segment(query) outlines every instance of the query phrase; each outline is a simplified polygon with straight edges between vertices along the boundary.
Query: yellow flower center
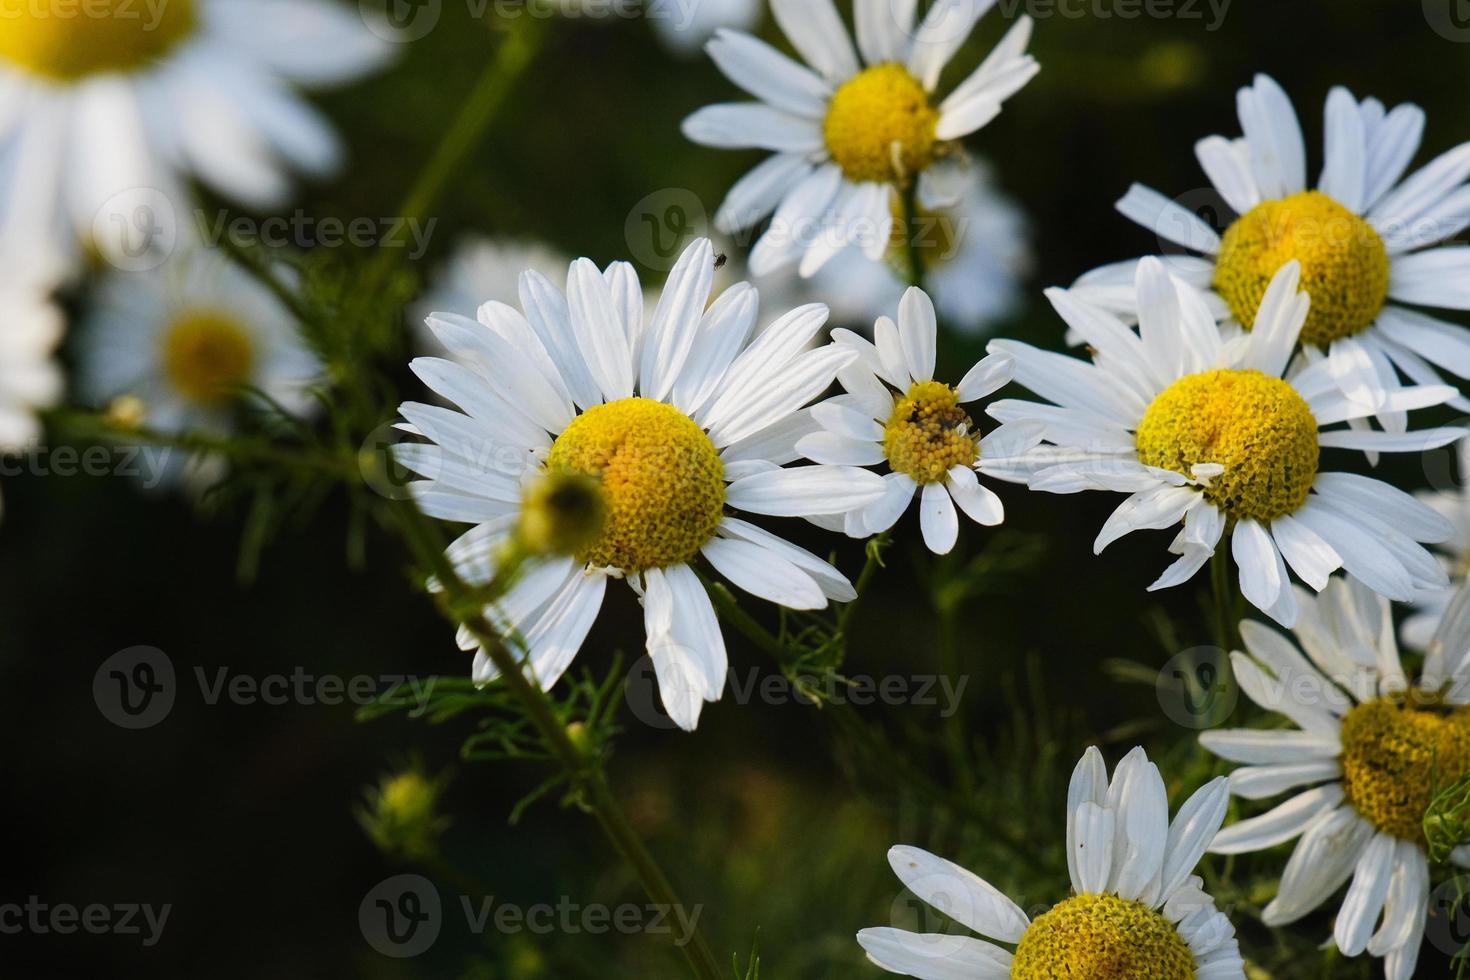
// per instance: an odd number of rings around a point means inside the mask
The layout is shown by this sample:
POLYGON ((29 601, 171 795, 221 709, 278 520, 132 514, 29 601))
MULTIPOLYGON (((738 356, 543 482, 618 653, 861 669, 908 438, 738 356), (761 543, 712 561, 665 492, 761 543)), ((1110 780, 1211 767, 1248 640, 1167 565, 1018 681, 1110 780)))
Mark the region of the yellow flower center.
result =
POLYGON ((252 377, 255 355, 253 343, 246 329, 232 316, 212 311, 193 311, 178 318, 165 331, 163 339, 163 364, 168 379, 186 398, 205 405, 216 406, 229 402, 252 377))
POLYGON ((1319 459, 1318 426, 1305 400, 1289 383, 1252 369, 1216 369, 1185 376, 1172 384, 1151 401, 1136 432, 1137 453, 1142 463, 1189 476, 1198 464, 1220 464, 1225 472, 1208 480, 1203 494, 1232 520, 1270 521, 1295 511, 1305 502, 1316 475, 1319 459))
POLYGON ((937 381, 920 381, 913 384, 906 394, 895 398, 894 410, 885 428, 884 450, 892 469, 908 475, 920 484, 942 481, 950 466, 971 465, 978 456, 978 430, 971 417, 961 406, 955 389, 937 381))
POLYGON ((1344 717, 1341 730, 1343 785, 1346 797, 1357 812, 1382 832, 1407 841, 1424 842, 1423 820, 1436 792, 1470 772, 1470 709, 1411 706, 1386 698, 1357 705, 1344 717))
POLYGON ((599 477, 606 502, 605 521, 592 543, 576 555, 593 567, 611 567, 630 573, 685 563, 713 536, 723 516, 725 493, 723 464, 712 441, 694 421, 673 406, 635 396, 591 407, 571 421, 551 446, 546 468, 599 477))
POLYGON ((935 158, 938 111, 931 106, 925 89, 903 66, 895 63, 885 63, 869 67, 840 86, 832 97, 824 125, 825 142, 830 153, 848 179, 856 182, 901 181, 927 168, 935 158))
POLYGON ((945 212, 931 211, 919 205, 912 220, 906 216, 902 196, 896 193, 890 197, 893 221, 888 254, 890 260, 905 270, 911 258, 910 249, 917 251, 925 269, 935 269, 953 257, 958 249, 955 217, 945 212))
POLYGON ((1013 980, 1193 980, 1195 973, 1193 955, 1187 943, 1164 917, 1140 903, 1105 894, 1082 894, 1060 903, 1030 924, 1016 949, 1010 975, 1013 980))
POLYGON ((1289 260, 1298 259, 1302 267, 1301 288, 1310 295, 1310 310, 1301 335, 1302 342, 1324 348, 1334 340, 1354 335, 1371 325, 1386 300, 1391 265, 1382 240, 1370 224, 1328 196, 1316 191, 1308 191, 1261 203, 1235 221, 1225 232, 1216 265, 1214 286, 1228 304, 1235 318, 1248 329, 1252 326, 1263 297, 1274 274, 1289 260))
POLYGON ((102 72, 130 71, 155 62, 198 26, 193 0, 164 0, 160 3, 146 3, 141 0, 87 0, 78 3, 44 2, 40 0, 0 0, 0 58, 35 74, 55 80, 71 81, 102 72))
POLYGON ((405 822, 412 822, 422 819, 432 811, 434 802, 434 786, 418 772, 403 772, 392 777, 382 786, 382 800, 385 807, 397 818, 405 822))

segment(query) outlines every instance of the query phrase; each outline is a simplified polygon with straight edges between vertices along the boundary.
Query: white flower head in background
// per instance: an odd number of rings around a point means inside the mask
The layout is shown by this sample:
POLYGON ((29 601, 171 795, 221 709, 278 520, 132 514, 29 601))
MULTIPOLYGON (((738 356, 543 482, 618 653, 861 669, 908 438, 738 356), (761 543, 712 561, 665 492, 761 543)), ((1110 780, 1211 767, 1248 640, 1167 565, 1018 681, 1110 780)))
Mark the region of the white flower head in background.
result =
POLYGON ((1092 747, 1073 773, 1067 801, 1066 848, 1073 894, 1033 921, 1020 906, 975 874, 915 847, 895 846, 888 854, 892 869, 915 896, 986 939, 947 933, 920 934, 893 928, 866 928, 856 937, 872 962, 892 972, 928 980, 1033 980, 1127 978, 1158 980, 1244 980, 1244 967, 1234 929, 1193 872, 1226 815, 1229 796, 1223 777, 1205 786, 1183 804, 1171 824, 1165 782, 1140 747, 1122 761, 1110 780, 1101 752, 1092 747))
MULTIPOLYGON (((1294 108, 1284 91, 1269 77, 1260 75, 1236 97, 1243 138, 1208 137, 1196 144, 1196 155, 1215 189, 1238 216, 1221 237, 1190 210, 1138 184, 1117 204, 1121 213, 1153 232, 1204 257, 1174 256, 1169 261, 1175 272, 1218 295, 1229 326, 1248 327, 1256 318, 1273 274, 1289 260, 1300 262, 1302 286, 1314 299, 1300 342, 1327 354, 1345 374, 1371 363, 1369 379, 1382 426, 1403 432, 1405 416, 1387 402, 1400 374, 1417 383, 1436 383, 1441 368, 1461 377, 1470 376, 1470 332, 1408 307, 1470 309, 1470 254, 1464 247, 1440 245, 1470 225, 1470 142, 1451 149, 1406 178, 1404 174, 1419 147, 1424 125, 1424 111, 1408 103, 1387 110, 1376 98, 1359 101, 1342 86, 1332 89, 1325 104, 1325 161, 1315 189, 1308 188, 1306 145, 1294 108)), ((1131 275, 1127 262, 1079 279, 1078 288, 1106 288, 1131 275)), ((1458 396, 1453 405, 1470 412, 1470 400, 1458 396)))
POLYGON ((493 239, 472 234, 458 241, 447 261, 432 274, 426 292, 409 307, 408 317, 417 333, 420 348, 439 350, 439 345, 425 324, 430 315, 443 312, 474 318, 481 304, 487 302, 514 303, 518 300, 521 275, 529 269, 547 278, 562 277, 570 260, 551 247, 540 243, 513 239, 493 239))
MULTIPOLYGON (((493 549, 515 530, 526 482, 545 472, 579 474, 600 480, 607 517, 595 540, 574 557, 546 559, 524 575, 486 615, 525 639, 529 673, 545 688, 554 684, 575 657, 596 618, 610 580, 624 579, 642 599, 647 642, 665 708, 677 725, 692 731, 705 702, 720 699, 727 671, 726 650, 712 604, 692 564, 699 556, 742 590, 793 609, 812 609, 854 598, 852 586, 825 561, 730 513, 807 518, 863 506, 883 496, 885 485, 879 476, 857 468, 783 467, 799 458, 794 443, 814 426, 805 408, 858 353, 835 345, 811 348, 827 320, 827 308, 811 304, 780 316, 752 340, 760 301, 754 288, 738 284, 708 303, 716 268, 711 242, 699 239, 682 253, 649 319, 637 275, 626 262, 601 270, 585 258, 571 263, 564 292, 539 273, 527 272, 520 283, 521 310, 495 301, 480 306, 477 320, 450 314, 431 316, 429 326, 452 359, 418 358, 411 366, 430 388, 461 411, 411 402, 400 407, 409 429, 429 441, 396 446, 399 462, 428 479, 409 484, 422 509, 433 517, 477 525, 451 546, 450 557, 467 581, 484 583, 494 574, 493 549)), ((474 659, 473 677, 483 684, 496 674, 482 649, 474 659)), ((460 630, 462 649, 478 649, 468 631, 460 630)))
MULTIPOLYGON (((80 327, 78 383, 83 400, 102 407, 123 396, 139 400, 147 427, 165 433, 196 431, 223 435, 232 429, 236 413, 258 394, 298 418, 312 414, 317 404, 311 388, 320 381, 321 363, 301 338, 296 319, 271 290, 217 253, 188 249, 152 272, 114 272, 100 281, 80 327)), ((177 467, 169 475, 182 475, 177 467)))
POLYGON ((1456 447, 1457 470, 1455 478, 1458 482, 1452 489, 1419 491, 1416 495, 1419 500, 1435 510, 1453 526, 1453 535, 1435 548, 1436 554, 1450 579, 1450 586, 1420 593, 1412 599, 1413 611, 1403 619, 1400 629, 1400 637, 1406 648, 1421 651, 1426 649, 1458 588, 1465 582, 1470 566, 1470 484, 1470 440, 1462 440, 1456 447))
POLYGON ((957 160, 936 166, 935 177, 920 188, 919 212, 906 229, 897 192, 893 195, 894 223, 885 263, 879 268, 856 246, 843 249, 810 280, 813 294, 824 298, 832 309, 834 321, 844 325, 870 324, 880 315, 893 315, 909 281, 910 247, 916 248, 924 271, 923 281, 945 326, 963 334, 978 334, 1017 311, 1023 298, 1018 280, 1029 272, 1032 264, 1025 215, 1015 201, 1000 193, 987 166, 973 160, 957 160))
POLYGON ((693 55, 720 29, 752 31, 758 26, 763 14, 763 0, 645 0, 645 16, 666 48, 678 55, 687 57, 693 55))
POLYGON ((1039 66, 1025 51, 1033 24, 1022 16, 972 75, 936 105, 934 95, 942 71, 995 0, 938 0, 916 27, 916 0, 858 0, 856 7, 857 49, 831 0, 773 0, 772 12, 783 32, 811 67, 800 65, 756 38, 735 31, 720 31, 707 49, 723 72, 760 101, 707 106, 685 119, 684 132, 694 142, 719 148, 759 148, 775 153, 734 185, 716 217, 717 230, 729 235, 775 216, 752 251, 750 266, 757 277, 794 263, 802 276, 811 276, 846 246, 858 244, 872 262, 881 260, 891 244, 893 190, 929 182, 936 163, 956 150, 956 141, 980 129, 999 114, 1002 103, 1032 79, 1039 66))
POLYGON ((938 327, 934 307, 924 291, 911 287, 900 302, 897 323, 885 317, 874 326, 875 344, 847 330, 834 331, 835 344, 858 351, 861 356, 837 375, 847 392, 813 407, 812 416, 823 429, 800 439, 796 450, 823 466, 885 466, 883 498, 834 519, 818 521, 858 538, 888 530, 919 495, 923 538, 931 551, 941 554, 951 551, 958 537, 958 508, 980 525, 995 526, 1004 520, 1003 502, 979 481, 978 474, 1020 482, 1026 481, 1028 455, 1040 443, 1046 427, 1037 421, 1013 421, 985 435, 966 405, 988 396, 1010 381, 1010 358, 996 353, 977 363, 955 387, 934 379, 938 327))
POLYGON ((61 396, 64 384, 61 370, 53 358, 64 329, 62 314, 39 288, 20 286, 0 287, 0 454, 23 450, 36 444, 41 436, 41 424, 35 412, 55 404, 61 396))
POLYGON ((288 199, 288 168, 319 176, 336 170, 342 151, 328 124, 292 91, 290 84, 327 85, 355 78, 383 64, 391 48, 367 29, 354 7, 327 0, 172 0, 155 4, 99 0, 85 5, 14 3, 0 32, 0 236, 30 249, 45 249, 51 274, 62 275, 78 256, 78 242, 94 245, 110 258, 126 262, 159 243, 160 236, 192 234, 193 226, 182 178, 194 174, 223 195, 251 208, 272 209, 288 199))
MULTIPOLYGON (((1232 653, 1235 676, 1243 691, 1263 709, 1286 716, 1296 727, 1288 730, 1224 730, 1204 733, 1200 742, 1217 756, 1242 765, 1229 778, 1233 795, 1258 801, 1289 792, 1297 794, 1272 810, 1225 828, 1211 845, 1212 852, 1229 855, 1267 850, 1300 838, 1262 919, 1269 927, 1287 926, 1319 908, 1351 878, 1335 924, 1334 941, 1345 956, 1383 956, 1386 980, 1406 980, 1413 975, 1423 939, 1431 887, 1425 823, 1435 792, 1470 774, 1470 604, 1470 593, 1459 596, 1436 632, 1420 676, 1412 684, 1399 657, 1389 602, 1356 581, 1338 578, 1317 597, 1302 591, 1295 636, 1301 648, 1268 626, 1248 621, 1240 625, 1247 653, 1232 653)), ((1463 850, 1450 856, 1464 865, 1463 850)))
MULTIPOLYGON (((993 403, 989 413, 1001 421, 1036 420, 1044 424, 1058 464, 1038 470, 1031 488, 1059 493, 1106 490, 1130 495, 1107 520, 1094 545, 1096 553, 1131 531, 1183 526, 1169 550, 1180 556, 1149 589, 1173 587, 1191 579, 1216 552, 1227 532, 1245 598, 1284 625, 1294 623, 1298 605, 1286 567, 1318 591, 1340 566, 1388 598, 1406 602, 1421 590, 1445 586, 1445 572, 1421 543, 1444 541, 1453 531, 1446 520, 1402 490, 1368 476, 1322 471, 1320 449, 1341 448, 1370 452, 1424 452, 1465 436, 1457 427, 1402 433, 1324 428, 1370 416, 1375 402, 1359 395, 1370 382, 1360 374, 1344 377, 1334 359, 1293 356, 1310 306, 1293 261, 1275 274, 1250 331, 1225 341, 1199 291, 1171 276, 1158 259, 1144 258, 1136 269, 1138 333, 1114 315, 1060 289, 1047 294, 1066 323, 1096 352, 1092 363, 1007 340, 991 341, 990 349, 1013 357, 1016 381, 1054 404, 1009 400, 993 403)), ((1396 388, 1386 404, 1398 412, 1443 403, 1456 393, 1447 385, 1396 388)))

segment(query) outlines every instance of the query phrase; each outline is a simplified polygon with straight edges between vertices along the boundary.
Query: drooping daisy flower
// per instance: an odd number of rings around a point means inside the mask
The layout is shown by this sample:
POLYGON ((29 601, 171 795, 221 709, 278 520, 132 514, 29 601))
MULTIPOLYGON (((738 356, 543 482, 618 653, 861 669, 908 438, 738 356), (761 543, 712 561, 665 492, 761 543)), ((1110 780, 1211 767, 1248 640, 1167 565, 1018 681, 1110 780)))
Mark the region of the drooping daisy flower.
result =
POLYGON ((1470 771, 1470 650, 1463 616, 1445 623, 1417 681, 1411 684, 1398 655, 1389 603, 1358 582, 1338 578, 1317 597, 1301 590, 1301 615, 1294 630, 1300 649, 1270 627, 1247 621, 1240 626, 1247 653, 1232 653, 1235 676, 1242 690, 1262 708, 1285 716, 1297 726, 1292 730, 1226 730, 1203 733, 1201 743, 1218 756, 1243 765, 1229 779, 1232 794, 1256 801, 1298 790, 1297 795, 1268 812, 1224 829, 1210 847, 1217 854, 1235 854, 1264 850, 1301 838, 1282 875, 1277 897, 1264 909, 1264 922, 1273 927, 1293 923, 1323 905, 1351 877, 1333 932, 1343 954, 1383 956, 1387 980, 1405 980, 1413 975, 1424 933, 1430 886, 1424 819, 1435 793, 1470 771))
MULTIPOLYGON (((1315 190, 1308 187, 1305 141, 1290 99, 1272 79, 1261 74, 1236 97, 1243 138, 1208 137, 1196 145, 1196 155, 1214 187, 1238 216, 1220 236, 1189 209, 1136 184, 1118 204, 1119 211, 1158 235, 1205 257, 1174 256, 1170 264, 1176 271, 1218 295, 1233 324, 1248 327, 1256 318, 1273 275, 1287 260, 1301 263, 1302 286, 1314 299, 1300 342, 1336 360, 1341 373, 1358 372, 1364 362, 1372 364, 1356 397, 1370 398, 1385 429, 1404 431, 1404 413, 1382 404, 1399 373, 1417 383, 1439 382, 1438 367, 1461 377, 1470 375, 1470 340, 1464 329, 1401 305, 1470 310, 1470 292, 1461 284, 1470 272, 1470 251, 1441 245, 1469 224, 1470 143, 1458 146, 1401 180, 1420 143, 1425 114, 1407 103, 1388 111, 1377 99, 1356 100, 1345 88, 1333 88, 1325 104, 1325 162, 1315 190)), ((1116 267, 1086 285, 1101 285, 1124 270, 1116 267)), ((1470 412, 1470 400, 1456 398, 1455 407, 1470 412)))
MULTIPOLYGON (((83 399, 100 407, 124 395, 141 400, 147 427, 162 432, 228 433, 249 391, 256 391, 292 415, 307 416, 317 404, 310 390, 321 374, 321 363, 301 339, 297 321, 271 291, 239 267, 208 251, 187 250, 152 272, 113 273, 99 283, 89 311, 82 323, 78 381, 83 399)), ((174 467, 169 475, 178 476, 182 468, 174 467)))
POLYGON ((946 326, 967 334, 979 333, 1014 312, 1022 300, 1018 280, 1032 265, 1025 218, 1017 203, 1000 192, 986 167, 975 161, 953 166, 954 178, 926 182, 921 191, 920 214, 906 226, 896 194, 893 199, 894 225, 885 264, 877 268, 859 248, 845 248, 811 279, 813 293, 827 299, 837 323, 866 325, 896 309, 909 280, 909 244, 917 248, 924 266, 924 284, 946 326))
POLYGON ((1069 790, 1066 835, 1069 872, 1074 894, 1033 920, 1013 901, 969 871, 912 846, 891 848, 888 859, 896 874, 917 897, 990 941, 947 933, 918 934, 892 928, 866 928, 856 937, 872 962, 889 971, 928 980, 1102 980, 1142 978, 1153 980, 1244 980, 1244 968, 1233 926, 1192 873, 1227 814, 1228 792, 1223 777, 1200 789, 1181 807, 1171 825, 1165 782, 1141 748, 1128 754, 1110 780, 1101 752, 1091 747, 1075 769, 1069 790))
MULTIPOLYGON (((1413 598, 1413 612, 1404 618, 1400 628, 1400 637, 1406 646, 1415 650, 1425 650, 1458 588, 1465 580, 1470 567, 1470 486, 1463 482, 1451 489, 1440 491, 1421 491, 1415 496, 1446 519, 1453 527, 1452 535, 1436 547, 1435 552, 1450 579, 1449 587, 1420 593, 1413 598)), ((1458 481, 1470 480, 1470 439, 1457 443, 1458 481)))
MULTIPOLYGON (((454 359, 419 358, 412 368, 434 391, 464 411, 406 402, 400 410, 413 429, 433 443, 397 446, 402 464, 430 479, 410 484, 423 510, 433 516, 477 525, 450 547, 451 558, 468 580, 483 582, 493 573, 492 550, 515 526, 526 479, 550 470, 598 477, 606 497, 606 522, 594 543, 573 558, 547 560, 518 581, 504 600, 486 613, 525 638, 529 670, 544 687, 556 682, 579 650, 597 615, 610 579, 625 579, 643 601, 648 647, 666 710, 680 727, 694 729, 704 702, 719 700, 726 675, 726 650, 710 601, 692 564, 699 556, 741 589, 791 608, 812 609, 855 597, 850 584, 824 561, 731 513, 801 517, 842 512, 877 500, 886 490, 880 477, 856 468, 782 467, 798 458, 794 442, 813 427, 806 407, 858 353, 835 345, 808 349, 827 319, 825 306, 805 306, 784 314, 751 341, 758 311, 757 291, 744 284, 728 289, 706 308, 715 270, 712 244, 700 239, 681 255, 646 326, 638 277, 626 262, 601 271, 586 258, 571 263, 565 293, 534 271, 521 278, 521 311, 494 301, 480 306, 478 321, 448 314, 432 316, 429 327, 454 359)), ((474 678, 485 683, 496 673, 482 650, 474 657, 474 678)), ((478 646, 461 630, 462 648, 478 646)))
POLYGON ((52 252, 52 261, 63 266, 75 258, 77 241, 94 243, 112 257, 134 257, 167 230, 156 226, 171 219, 138 194, 158 193, 175 207, 176 232, 189 233, 193 219, 184 213, 180 176, 196 175, 226 197, 265 210, 286 200, 288 166, 315 175, 335 170, 341 151, 327 124, 291 91, 289 84, 332 84, 355 78, 383 63, 390 50, 348 6, 322 0, 175 0, 154 4, 115 0, 97 0, 84 5, 21 3, 8 8, 0 36, 0 171, 8 174, 0 201, 0 239, 52 252))
POLYGON ((795 263, 803 276, 812 275, 843 248, 857 243, 872 261, 881 260, 890 245, 893 190, 928 181, 932 164, 955 150, 954 142, 984 126, 1000 112, 1001 105, 1036 73, 1038 65, 1025 51, 1032 22, 1023 16, 968 80, 936 105, 933 96, 942 71, 994 0, 937 0, 916 29, 914 2, 857 0, 857 51, 831 0, 773 0, 772 11, 787 38, 812 68, 803 67, 751 35, 721 30, 707 48, 724 74, 761 101, 708 106, 685 119, 684 132, 693 141, 713 147, 766 149, 775 154, 734 185, 716 218, 717 229, 729 235, 775 215, 751 254, 751 270, 759 276, 795 263))
POLYGON ((919 494, 923 539, 932 552, 943 554, 953 549, 958 533, 957 507, 975 522, 992 527, 1005 519, 1001 500, 978 480, 977 473, 1003 479, 1025 481, 1029 471, 1023 466, 1026 456, 1041 440, 1046 427, 1035 421, 1016 421, 984 435, 965 405, 986 397, 1010 381, 1010 358, 996 353, 977 363, 955 387, 934 379, 937 327, 934 305, 923 291, 913 287, 905 293, 898 309, 898 322, 880 317, 874 328, 876 344, 846 330, 834 331, 836 344, 859 352, 862 357, 837 375, 848 393, 814 406, 812 416, 823 429, 802 438, 795 448, 816 463, 834 467, 884 465, 886 492, 880 499, 849 511, 832 524, 854 537, 865 537, 889 529, 919 494))
POLYGON ((22 450, 33 445, 41 438, 41 427, 35 411, 53 405, 62 395, 63 381, 60 369, 52 359, 63 332, 63 319, 60 312, 38 288, 26 286, 0 287, 0 453, 22 450))
MULTIPOLYGON (((1105 524, 1094 545, 1096 552, 1131 531, 1184 525, 1170 549, 1180 557, 1149 589, 1172 587, 1192 578, 1228 533, 1244 597, 1283 624, 1295 622, 1296 602, 1286 567, 1319 591, 1339 566, 1385 596, 1405 602, 1421 589, 1443 587, 1445 573, 1420 543, 1442 541, 1451 534, 1448 524, 1412 497, 1374 478, 1321 470, 1321 447, 1368 451, 1425 451, 1464 436, 1463 428, 1399 433, 1322 428, 1367 416, 1373 410, 1348 395, 1362 380, 1339 375, 1340 362, 1320 357, 1292 367, 1299 334, 1309 314, 1309 298, 1299 291, 1300 267, 1290 261, 1274 275, 1250 331, 1225 343, 1198 291, 1172 277, 1158 260, 1146 257, 1137 266, 1138 333, 1106 311, 1057 289, 1047 294, 1062 317, 1096 352, 1094 363, 1005 340, 992 341, 989 349, 1014 357, 1016 381, 1055 404, 997 401, 989 413, 1004 422, 1030 418, 1042 422, 1059 462, 1036 473, 1031 488, 1063 493, 1104 489, 1130 494, 1105 524)), ((1396 389, 1385 405, 1398 412, 1444 402, 1455 390, 1439 385, 1396 389)))
POLYGON ((661 42, 671 51, 682 56, 691 56, 720 29, 726 28, 744 31, 754 30, 760 21, 763 11, 761 0, 699 0, 692 2, 677 0, 649 0, 645 7, 645 17, 649 20, 661 42))

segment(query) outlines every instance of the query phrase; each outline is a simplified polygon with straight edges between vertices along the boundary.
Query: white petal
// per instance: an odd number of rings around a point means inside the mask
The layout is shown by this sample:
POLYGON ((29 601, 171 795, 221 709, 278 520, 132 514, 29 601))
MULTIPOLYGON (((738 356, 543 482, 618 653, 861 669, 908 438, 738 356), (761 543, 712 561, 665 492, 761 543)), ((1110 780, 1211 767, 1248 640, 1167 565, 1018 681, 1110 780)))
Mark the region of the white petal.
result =
POLYGON ((1175 243, 1196 252, 1214 254, 1220 249, 1220 236, 1194 213, 1159 193, 1142 185, 1134 184, 1127 193, 1115 206, 1121 214, 1152 232, 1161 240, 1175 243))
POLYGON ((1004 509, 1000 498, 980 483, 974 470, 967 466, 957 465, 949 470, 944 484, 955 502, 971 519, 984 526, 1000 525, 1004 519, 1004 509))
POLYGON ((895 846, 887 853, 890 866, 907 888, 928 905, 986 937, 1009 943, 1019 942, 1029 924, 1029 918, 1015 903, 984 880, 960 866, 915 847, 895 846))
POLYGON ((721 29, 705 48, 711 58, 730 80, 761 100, 779 109, 801 116, 817 118, 824 115, 832 92, 832 86, 810 70, 796 63, 764 42, 743 32, 721 29))
POLYGON ((898 325, 906 366, 911 376, 917 381, 927 381, 932 379, 935 365, 937 341, 937 319, 933 304, 929 297, 923 290, 913 287, 906 291, 899 307, 898 325))
POLYGON ((805 60, 831 81, 840 82, 856 74, 860 68, 849 35, 831 0, 771 0, 772 13, 782 31, 805 60))
POLYGON ((1277 846, 1298 837, 1326 811, 1334 809, 1342 802, 1344 795, 1340 784, 1329 784, 1303 793, 1259 816, 1238 822, 1220 831, 1210 846, 1211 853, 1226 855, 1254 852, 1277 846))
POLYGON ((818 609, 826 606, 826 599, 818 585, 810 576, 780 555, 757 544, 725 538, 713 538, 701 548, 701 552, 720 574, 745 591, 791 609, 818 609))
POLYGON ((1010 974, 1011 954, 988 943, 969 937, 950 934, 917 934, 891 928, 868 928, 857 933, 857 940, 871 961, 884 969, 924 980, 1008 980, 1010 974))
POLYGON ((926 546, 935 554, 947 554, 954 546, 958 533, 958 517, 949 493, 941 483, 930 483, 923 486, 920 504, 921 528, 926 546))
POLYGON ((881 477, 866 470, 839 466, 806 466, 778 470, 746 477, 729 485, 726 492, 727 503, 733 508, 771 516, 803 517, 811 515, 844 513, 877 501, 887 490, 881 477))

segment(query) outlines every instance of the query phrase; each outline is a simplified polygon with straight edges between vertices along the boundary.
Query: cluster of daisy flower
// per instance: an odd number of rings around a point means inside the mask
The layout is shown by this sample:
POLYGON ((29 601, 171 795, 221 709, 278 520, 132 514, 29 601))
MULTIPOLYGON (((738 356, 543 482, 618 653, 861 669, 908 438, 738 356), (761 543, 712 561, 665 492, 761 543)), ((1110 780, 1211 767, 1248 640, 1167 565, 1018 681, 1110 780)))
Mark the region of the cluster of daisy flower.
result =
MULTIPOLYGON (((1140 748, 1110 773, 1096 748, 1078 763, 1067 798, 1066 851, 1073 894, 1034 918, 978 876, 914 847, 894 847, 889 862, 911 892, 984 938, 865 929, 857 939, 876 965, 918 978, 1240 980, 1246 970, 1232 926, 1194 873, 1204 855, 1264 850, 1300 838, 1263 920, 1285 926, 1320 908, 1351 878, 1332 935, 1342 954, 1381 956, 1389 980, 1412 977, 1426 926, 1432 843, 1425 828, 1439 788, 1470 775, 1470 593, 1456 592, 1470 554, 1470 494, 1415 495, 1327 460, 1336 453, 1424 453, 1462 440, 1465 428, 1412 428, 1412 412, 1470 403, 1444 376, 1470 377, 1466 332, 1417 308, 1470 310, 1470 256, 1446 242, 1470 225, 1470 143, 1408 174, 1424 125, 1421 111, 1330 92, 1321 178, 1308 189, 1305 141, 1288 96, 1264 75, 1237 95, 1242 137, 1206 137, 1195 148, 1208 178, 1237 216, 1221 233, 1163 194, 1136 186, 1117 205, 1123 214, 1183 250, 1106 266, 1046 294, 1080 355, 998 338, 958 381, 936 378, 941 320, 972 331, 1007 315, 1027 259, 1023 219, 959 142, 991 122, 1038 71, 1022 16, 965 79, 940 95, 945 70, 994 1, 856 0, 852 35, 831 0, 771 0, 773 18, 805 64, 729 24, 752 24, 760 9, 733 1, 666 35, 677 48, 709 35, 708 56, 756 101, 707 106, 683 121, 685 135, 705 146, 772 153, 731 188, 713 223, 721 236, 763 228, 746 262, 753 282, 733 281, 708 237, 688 244, 660 289, 647 289, 631 264, 570 260, 534 243, 470 240, 417 309, 422 353, 410 367, 436 398, 398 406, 406 440, 393 449, 423 514, 468 527, 448 549, 449 564, 469 586, 489 586, 512 555, 519 573, 482 611, 524 654, 526 675, 545 690, 558 683, 588 639, 611 586, 635 594, 664 710, 686 731, 726 689, 727 651, 708 576, 792 611, 854 601, 858 590, 830 561, 762 525, 784 517, 856 540, 891 534, 912 505, 928 550, 950 553, 964 517, 987 528, 1006 518, 996 482, 1052 494, 1104 491, 1126 495, 1096 536, 1096 552, 1135 530, 1170 530, 1172 559, 1150 590, 1188 583, 1210 562, 1233 559, 1242 596, 1297 639, 1247 620, 1234 674, 1251 701, 1296 727, 1207 732, 1203 747, 1240 767, 1190 796, 1171 820, 1166 781, 1140 748), (522 561, 514 546, 546 504, 546 478, 564 475, 596 487, 599 520, 571 545, 522 561), (1223 829, 1231 795, 1257 801, 1298 790, 1287 803, 1223 829), (1391 602, 1415 603, 1401 638, 1425 655, 1416 675, 1400 659, 1391 602), (1034 398, 993 397, 1013 383, 1034 398)), ((60 400, 54 290, 94 254, 130 271, 103 277, 84 320, 79 394, 98 407, 131 397, 156 432, 229 433, 247 391, 294 416, 310 415, 323 370, 285 299, 139 202, 149 192, 187 213, 192 178, 245 207, 275 209, 290 195, 289 172, 330 173, 342 155, 333 131, 289 87, 350 81, 385 64, 389 50, 364 22, 326 0, 171 0, 156 23, 116 16, 9 19, 0 42, 0 253, 23 280, 0 288, 0 450, 38 439, 36 412, 60 400)), ((476 684, 498 676, 479 632, 459 629, 476 684)))

